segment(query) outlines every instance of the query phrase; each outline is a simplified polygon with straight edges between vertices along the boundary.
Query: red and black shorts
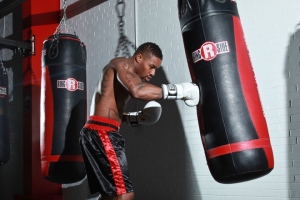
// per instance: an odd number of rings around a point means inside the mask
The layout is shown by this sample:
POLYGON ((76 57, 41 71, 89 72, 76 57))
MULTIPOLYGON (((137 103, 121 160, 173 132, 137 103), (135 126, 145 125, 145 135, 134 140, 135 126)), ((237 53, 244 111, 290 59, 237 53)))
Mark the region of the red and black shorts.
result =
POLYGON ((87 178, 91 194, 98 192, 102 195, 107 195, 112 196, 132 192, 133 188, 129 177, 129 173, 127 161, 125 153, 125 143, 124 139, 119 132, 120 122, 107 118, 96 116, 90 116, 89 119, 81 131, 80 138, 80 143, 83 157, 87 173, 87 178))

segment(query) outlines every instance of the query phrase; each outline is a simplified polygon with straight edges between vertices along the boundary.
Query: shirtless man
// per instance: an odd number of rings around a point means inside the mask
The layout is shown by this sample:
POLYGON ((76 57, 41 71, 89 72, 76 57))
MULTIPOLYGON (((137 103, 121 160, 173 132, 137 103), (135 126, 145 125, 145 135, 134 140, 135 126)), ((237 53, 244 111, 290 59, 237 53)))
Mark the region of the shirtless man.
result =
POLYGON ((140 112, 124 113, 128 101, 130 97, 141 100, 148 101, 159 99, 183 99, 188 106, 196 106, 199 101, 199 90, 198 86, 192 83, 170 84, 164 84, 160 87, 147 83, 155 74, 156 70, 161 66, 163 56, 161 50, 158 45, 148 42, 139 46, 133 56, 129 58, 116 58, 111 60, 108 65, 104 68, 97 87, 95 91, 91 107, 90 117, 81 131, 80 142, 87 173, 87 177, 91 194, 100 192, 101 200, 132 200, 134 196, 132 184, 130 180, 124 146, 124 140, 122 136, 119 132, 120 125, 122 121, 126 121, 130 125, 134 125, 151 124, 156 122, 160 116, 160 110, 157 102, 149 104, 147 108, 140 112))

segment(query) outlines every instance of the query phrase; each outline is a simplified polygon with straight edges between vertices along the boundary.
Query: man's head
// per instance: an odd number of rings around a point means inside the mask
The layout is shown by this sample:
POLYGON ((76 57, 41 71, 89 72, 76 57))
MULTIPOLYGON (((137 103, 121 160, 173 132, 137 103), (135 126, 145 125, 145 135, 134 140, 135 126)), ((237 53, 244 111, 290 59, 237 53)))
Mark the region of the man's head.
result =
POLYGON ((155 74, 156 68, 157 70, 160 66, 163 58, 162 52, 159 46, 154 43, 148 42, 139 46, 135 53, 134 52, 133 59, 134 57, 136 64, 137 62, 136 72, 140 77, 143 81, 149 81, 155 74))
POLYGON ((147 43, 144 43, 138 47, 138 48, 134 54, 134 56, 138 55, 139 54, 152 56, 156 56, 156 57, 161 59, 162 61, 163 59, 163 57, 162 52, 160 48, 157 44, 149 42, 145 42, 147 43))

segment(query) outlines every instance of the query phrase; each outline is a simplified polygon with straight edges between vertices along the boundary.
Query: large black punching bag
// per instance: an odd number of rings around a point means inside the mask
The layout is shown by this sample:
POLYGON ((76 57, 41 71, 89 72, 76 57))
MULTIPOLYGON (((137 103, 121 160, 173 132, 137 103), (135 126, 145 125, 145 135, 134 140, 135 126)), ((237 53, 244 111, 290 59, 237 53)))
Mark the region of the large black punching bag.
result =
POLYGON ((10 155, 10 150, 9 131, 8 110, 9 103, 8 98, 8 78, 6 70, 3 65, 2 61, 0 59, 0 165, 7 163, 9 159, 10 155))
POLYGON ((273 169, 274 163, 273 155, 266 121, 263 112, 253 71, 245 41, 236 3, 234 0, 178 0, 179 18, 186 55, 192 80, 200 87, 201 95, 201 99, 197 109, 198 120, 203 144, 209 169, 215 180, 221 183, 236 183, 257 178, 267 174, 273 169))
POLYGON ((54 34, 44 41, 43 47, 42 62, 41 104, 41 158, 42 174, 48 180, 57 183, 70 183, 79 181, 84 178, 86 174, 79 144, 79 134, 86 121, 87 111, 86 74, 86 65, 87 55, 85 46, 76 35, 68 34, 54 34))

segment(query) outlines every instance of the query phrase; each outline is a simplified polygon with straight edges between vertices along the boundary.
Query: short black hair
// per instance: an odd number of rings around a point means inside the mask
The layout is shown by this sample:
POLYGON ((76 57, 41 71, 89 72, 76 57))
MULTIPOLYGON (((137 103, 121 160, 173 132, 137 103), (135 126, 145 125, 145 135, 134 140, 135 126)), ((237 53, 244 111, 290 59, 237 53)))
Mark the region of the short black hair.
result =
POLYGON ((151 55, 156 56, 156 57, 161 59, 161 60, 163 59, 163 55, 161 50, 159 46, 156 44, 151 42, 148 42, 141 44, 137 49, 134 54, 134 56, 140 53, 142 54, 145 53, 149 55, 151 55))

